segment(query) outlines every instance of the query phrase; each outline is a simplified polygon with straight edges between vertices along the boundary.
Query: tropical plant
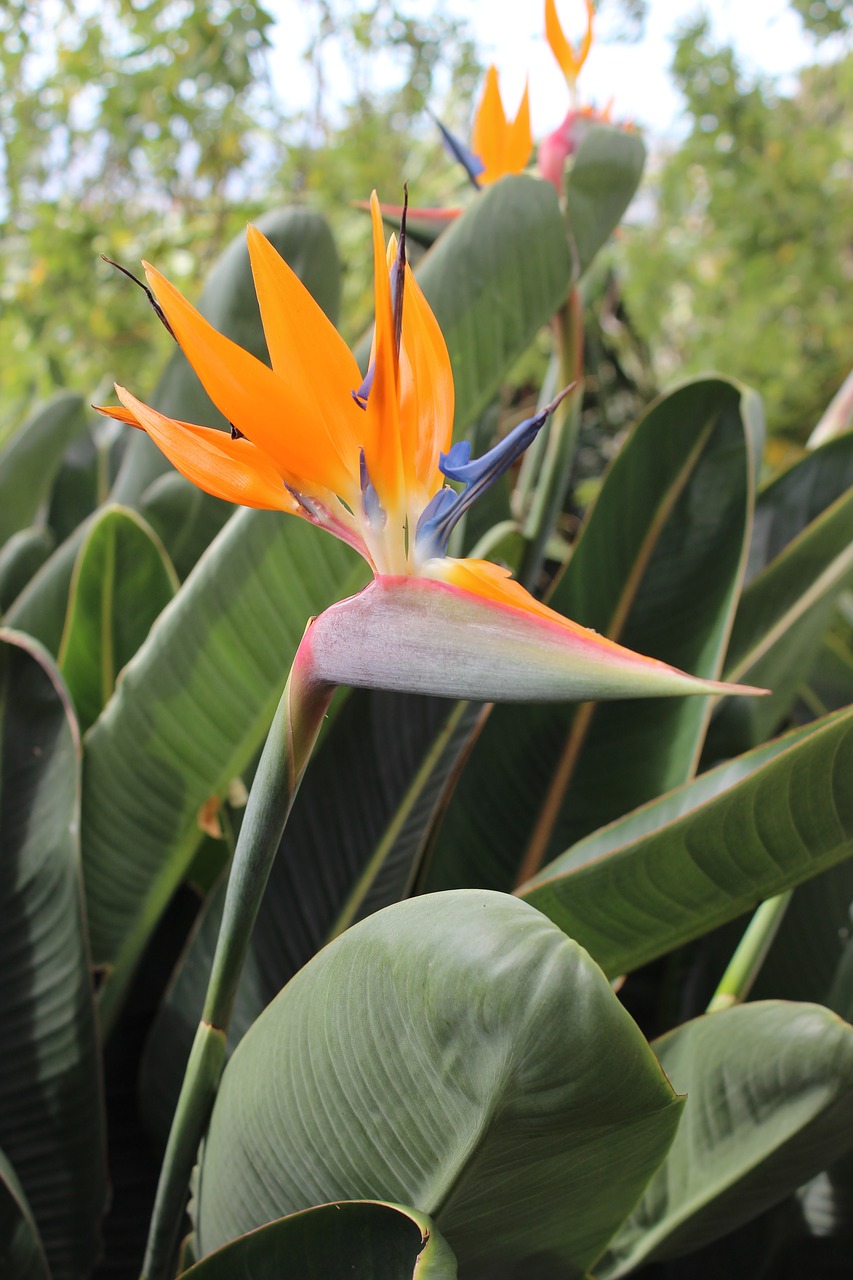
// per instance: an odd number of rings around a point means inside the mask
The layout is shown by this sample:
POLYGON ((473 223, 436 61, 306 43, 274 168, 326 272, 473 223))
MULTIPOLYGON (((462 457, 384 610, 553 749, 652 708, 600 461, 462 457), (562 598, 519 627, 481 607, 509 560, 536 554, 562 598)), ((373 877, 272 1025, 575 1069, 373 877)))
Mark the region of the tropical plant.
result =
MULTIPOLYGON (((170 328, 200 366, 218 411, 176 350, 148 406, 126 394, 120 416, 177 449, 183 469, 229 497, 276 497, 304 517, 240 510, 176 475, 143 432, 94 422, 71 396, 38 412, 0 455, 0 1250, 10 1276, 565 1276, 638 1274, 648 1263, 712 1257, 736 1274, 745 1232, 765 1241, 760 1274, 781 1276, 790 1257, 843 1248, 853 1142, 851 947, 838 927, 853 893, 853 436, 836 435, 761 487, 762 407, 756 393, 719 375, 688 380, 647 407, 604 477, 573 537, 563 513, 574 509, 577 390, 542 427, 558 391, 575 317, 563 311, 540 403, 502 404, 506 377, 593 265, 640 176, 643 144, 636 135, 594 124, 571 159, 561 197, 547 181, 505 177, 476 199, 435 242, 410 283, 391 287, 379 242, 373 386, 349 387, 327 325, 257 236, 254 254, 268 336, 277 296, 288 302, 270 354, 278 377, 299 352, 287 393, 311 421, 342 385, 348 414, 364 416, 358 487, 336 489, 346 506, 330 507, 327 449, 277 454, 276 431, 226 387, 236 356, 169 287, 151 277, 170 328), (379 406, 430 388, 446 341, 456 394, 453 449, 444 449, 447 399, 437 410, 426 394, 415 416, 444 415, 401 555, 415 555, 417 525, 440 561, 431 582, 445 594, 425 625, 418 608, 372 610, 384 583, 411 601, 428 573, 381 564, 374 585, 352 548, 309 526, 333 511, 385 539, 389 487, 379 406), (586 696, 630 691, 602 686, 622 645, 656 660, 625 658, 655 692, 647 673, 693 672, 695 696, 537 705, 481 705, 479 697, 529 694, 550 635, 560 654, 535 693, 577 678, 576 642, 598 659, 586 696), (479 480, 463 440, 503 470, 480 508, 464 509, 479 480), (516 569, 547 608, 494 569, 471 570, 479 589, 454 566, 490 557, 516 569), (413 359, 409 306, 434 356, 413 359), (720 680, 772 689, 720 700, 720 680), (519 470, 515 442, 542 429, 519 470), (192 1182, 185 1242, 171 1247, 192 1182)), ((334 241, 322 217, 305 209, 273 213, 263 231, 334 322, 341 283, 334 241)), ((212 326, 258 357, 265 354, 244 243, 234 244, 216 267, 199 304, 212 326)), ((262 410, 271 372, 242 360, 262 410)))

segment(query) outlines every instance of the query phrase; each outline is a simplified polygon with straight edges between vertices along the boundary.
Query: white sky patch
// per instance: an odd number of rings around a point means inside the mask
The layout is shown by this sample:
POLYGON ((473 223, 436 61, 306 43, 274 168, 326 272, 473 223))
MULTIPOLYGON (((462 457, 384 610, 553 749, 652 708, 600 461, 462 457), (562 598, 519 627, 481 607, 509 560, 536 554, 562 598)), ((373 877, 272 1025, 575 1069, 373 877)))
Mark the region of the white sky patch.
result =
MULTIPOLYGON (((596 39, 579 81, 580 101, 602 107, 612 98, 615 119, 630 120, 657 138, 673 138, 684 132, 682 100, 669 75, 675 33, 703 8, 694 0, 651 0, 643 40, 632 44, 613 40, 615 15, 605 10, 596 23, 596 39)), ((505 107, 513 115, 529 76, 533 132, 537 138, 559 126, 569 107, 567 88, 544 37, 544 1, 527 0, 522 4, 504 4, 497 0, 445 0, 448 12, 467 19, 483 61, 497 65, 505 107)), ((832 40, 816 47, 786 0, 714 0, 708 7, 712 18, 712 40, 733 44, 744 72, 780 77, 780 84, 803 66, 836 55, 832 40)), ((273 80, 289 113, 311 115, 313 86, 302 56, 309 39, 312 13, 295 0, 268 0, 268 7, 277 19, 271 58, 273 80)), ((568 39, 576 46, 585 27, 584 0, 557 0, 558 13, 568 39)), ((346 98, 349 88, 345 67, 336 66, 332 55, 327 65, 326 94, 346 98)))

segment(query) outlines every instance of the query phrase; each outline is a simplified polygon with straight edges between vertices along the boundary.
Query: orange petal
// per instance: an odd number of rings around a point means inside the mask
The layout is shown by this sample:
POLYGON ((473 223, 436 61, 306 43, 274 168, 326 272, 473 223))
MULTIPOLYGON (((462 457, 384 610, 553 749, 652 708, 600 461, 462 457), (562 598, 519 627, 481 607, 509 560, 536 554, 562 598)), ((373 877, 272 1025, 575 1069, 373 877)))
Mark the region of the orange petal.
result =
POLYGON ((573 87, 590 50, 592 42, 594 9, 592 0, 586 0, 587 22, 586 32, 576 52, 566 39, 556 11, 555 0, 545 0, 545 29, 546 37, 554 55, 564 74, 569 85, 573 87))
POLYGON ((438 466, 439 452, 447 452, 451 445, 454 410, 454 388, 450 360, 441 330, 411 270, 407 267, 404 297, 402 342, 400 368, 400 427, 407 488, 421 487, 430 497, 443 483, 438 466))
POLYGON ((363 381, 356 361, 340 334, 287 263, 258 229, 250 225, 246 231, 255 286, 272 367, 285 384, 293 384, 313 397, 314 411, 323 422, 342 460, 355 472, 360 442, 356 436, 357 414, 352 412, 351 393, 363 381))
POLYGON ((506 173, 521 173, 529 161, 533 148, 533 139, 531 129, 528 83, 525 83, 524 93, 515 119, 508 131, 504 161, 506 173))
POLYGON ((482 185, 488 185, 503 176, 504 170, 502 166, 508 126, 500 94, 497 69, 492 64, 487 70, 483 95, 475 115, 472 132, 472 150, 486 167, 477 180, 482 185))
MULTIPOLYGON (((349 465, 344 461, 325 421, 318 415, 308 373, 286 382, 247 351, 217 332, 159 272, 144 263, 148 279, 183 350, 215 404, 229 421, 272 459, 279 470, 304 479, 310 485, 318 485, 345 494, 351 492, 358 465, 357 456, 349 465)), ((360 412, 350 400, 341 407, 342 414, 360 412)))
POLYGON ((389 275, 380 206, 375 191, 371 197, 374 262, 375 325, 374 336, 375 370, 366 408, 363 412, 364 428, 361 436, 369 476, 386 511, 397 511, 400 506, 404 488, 399 421, 399 391, 398 358, 389 275))
POLYGON ((145 430, 175 467, 190 481, 212 495, 248 507, 298 512, 298 505, 285 488, 282 478, 264 454, 246 439, 233 439, 225 432, 171 419, 139 401, 122 387, 117 386, 116 391, 125 409, 100 410, 119 420, 133 423, 145 430))

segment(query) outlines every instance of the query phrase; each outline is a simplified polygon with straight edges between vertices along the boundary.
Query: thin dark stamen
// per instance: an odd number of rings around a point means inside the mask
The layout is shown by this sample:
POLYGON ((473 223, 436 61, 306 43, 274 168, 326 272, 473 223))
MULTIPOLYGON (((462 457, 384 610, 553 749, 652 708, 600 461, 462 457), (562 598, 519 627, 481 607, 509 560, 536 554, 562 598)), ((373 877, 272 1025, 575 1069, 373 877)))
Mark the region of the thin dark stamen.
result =
POLYGON ((177 342, 177 338, 162 308, 150 288, 129 270, 103 253, 100 258, 120 271, 144 291, 153 309, 161 322, 172 337, 177 342))
POLYGON ((403 305, 406 259, 406 225, 408 202, 408 184, 404 183, 404 203, 401 219, 397 258, 395 265, 394 294, 392 301, 394 324, 395 345, 398 359, 401 345, 403 305))

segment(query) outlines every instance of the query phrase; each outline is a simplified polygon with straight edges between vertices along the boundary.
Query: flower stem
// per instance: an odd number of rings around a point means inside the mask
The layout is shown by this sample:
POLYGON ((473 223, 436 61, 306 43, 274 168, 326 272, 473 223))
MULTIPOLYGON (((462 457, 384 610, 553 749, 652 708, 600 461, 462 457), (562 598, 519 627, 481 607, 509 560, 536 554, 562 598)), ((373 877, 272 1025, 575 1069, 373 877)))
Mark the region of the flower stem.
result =
POLYGON ((757 908, 738 945, 708 1006, 707 1013, 719 1012, 746 999, 782 921, 791 897, 791 890, 765 901, 757 908))
POLYGON ((573 390, 556 409, 548 427, 547 443, 531 505, 524 527, 526 546, 519 579, 528 589, 532 589, 545 556, 545 548, 561 510, 569 482, 576 449, 583 395, 583 316, 580 292, 575 286, 553 322, 558 365, 557 386, 567 386, 574 383, 573 390))
POLYGON ((263 750, 236 846, 204 1008, 191 1051, 162 1166, 140 1280, 164 1280, 170 1273, 194 1161, 213 1105, 225 1059, 229 1023, 253 927, 275 855, 296 794, 334 690, 332 685, 317 685, 307 677, 298 651, 263 750))

